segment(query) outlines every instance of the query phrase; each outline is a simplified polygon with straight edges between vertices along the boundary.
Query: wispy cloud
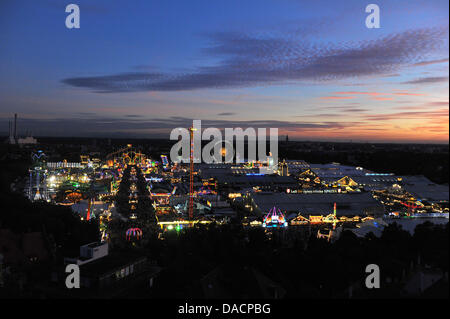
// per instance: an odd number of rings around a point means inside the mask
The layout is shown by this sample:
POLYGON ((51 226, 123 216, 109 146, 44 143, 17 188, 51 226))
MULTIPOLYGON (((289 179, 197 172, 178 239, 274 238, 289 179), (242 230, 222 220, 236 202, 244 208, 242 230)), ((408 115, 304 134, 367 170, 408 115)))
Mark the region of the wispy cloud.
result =
POLYGON ((320 97, 321 99, 330 100, 339 100, 352 99, 356 97, 353 96, 323 96, 325 97, 320 97))
POLYGON ((422 61, 414 64, 411 66, 423 66, 435 64, 444 63, 449 61, 449 58, 445 58, 443 59, 432 60, 426 61, 422 61))
POLYGON ((368 92, 350 91, 343 91, 339 92, 335 92, 335 94, 352 95, 366 95, 375 96, 380 95, 384 95, 387 93, 375 92, 368 92))
MULTIPOLYGON (((448 141, 448 109, 434 110, 430 112, 418 111, 411 111, 381 114, 364 113, 364 109, 348 109, 348 114, 351 112, 359 114, 353 120, 348 117, 345 110, 341 110, 338 115, 331 113, 322 113, 315 117, 301 116, 294 117, 298 119, 290 121, 274 120, 233 121, 216 119, 202 119, 202 128, 215 127, 222 129, 229 127, 241 127, 266 128, 275 127, 279 129, 279 134, 287 134, 308 139, 350 139, 381 140, 425 141, 438 140, 444 142, 448 141), (386 125, 385 121, 394 121, 405 124, 386 125), (377 131, 377 135, 372 134, 377 131)), ((95 116, 77 116, 79 117, 46 119, 21 118, 21 124, 37 136, 50 136, 123 137, 161 138, 168 139, 171 129, 182 127, 187 128, 192 125, 192 119, 180 116, 175 116, 167 118, 119 118, 95 116)), ((6 128, 8 119, 4 118, 0 120, 0 127, 6 128)))
POLYGON ((405 96, 424 96, 427 94, 419 93, 403 92, 397 92, 393 93, 394 95, 405 96))
POLYGON ((133 72, 99 76, 66 78, 61 82, 76 87, 87 88, 101 93, 147 91, 173 91, 215 88, 247 87, 273 83, 297 81, 326 81, 368 76, 391 74, 405 65, 422 63, 424 57, 445 46, 448 35, 448 26, 413 30, 392 34, 376 40, 350 43, 319 44, 292 38, 259 37, 235 33, 223 33, 215 34, 210 37, 212 45, 204 50, 206 54, 222 60, 216 66, 202 66, 185 73, 133 72))
MULTIPOLYGON (((192 124, 192 119, 184 117, 154 118, 153 119, 130 117, 124 119, 109 117, 92 116, 90 117, 82 117, 43 119, 22 118, 20 122, 30 130, 40 135, 51 133, 53 135, 75 136, 81 133, 85 135, 97 135, 102 136, 102 133, 107 136, 114 132, 118 134, 126 132, 133 133, 140 132, 138 135, 154 134, 156 132, 163 135, 168 138, 171 130, 178 127, 189 128, 192 124)), ((267 128, 274 127, 283 130, 316 130, 343 129, 347 127, 361 125, 357 122, 331 121, 291 121, 269 120, 238 121, 202 119, 202 127, 215 127, 221 129, 232 127, 240 127, 244 128, 249 127, 267 128)), ((5 126, 9 119, 0 119, 5 126)))
POLYGON ((412 80, 403 82, 403 84, 424 84, 433 83, 448 82, 449 78, 450 77, 446 77, 442 76, 443 77, 425 77, 412 80))
POLYGON ((216 115, 221 116, 231 116, 237 114, 233 112, 222 112, 224 113, 219 113, 216 115))
POLYGON ((375 121, 400 120, 411 119, 427 120, 429 119, 444 118, 448 119, 449 113, 449 109, 439 109, 441 110, 427 111, 418 111, 402 112, 383 114, 367 115, 365 118, 366 120, 375 121))
POLYGON ((123 116, 126 116, 124 117, 131 118, 138 118, 143 117, 141 115, 129 114, 123 116))
POLYGON ((448 107, 449 105, 449 101, 432 101, 427 103, 427 106, 444 106, 448 107))
POLYGON ((419 93, 415 93, 404 91, 392 92, 394 93, 388 92, 370 92, 350 91, 341 91, 337 92, 333 92, 333 94, 338 94, 336 95, 319 97, 322 99, 338 100, 347 99, 353 99, 357 96, 369 96, 372 100, 385 101, 394 100, 394 97, 385 97, 395 95, 406 96, 424 96, 427 94, 419 93))
POLYGON ((385 97, 374 97, 374 100, 382 101, 386 101, 393 100, 393 98, 385 97))
POLYGON ((449 101, 431 101, 419 105, 415 105, 411 102, 407 102, 412 105, 409 105, 405 106, 395 107, 395 109, 404 110, 423 110, 421 111, 432 109, 443 107, 449 107, 449 101))

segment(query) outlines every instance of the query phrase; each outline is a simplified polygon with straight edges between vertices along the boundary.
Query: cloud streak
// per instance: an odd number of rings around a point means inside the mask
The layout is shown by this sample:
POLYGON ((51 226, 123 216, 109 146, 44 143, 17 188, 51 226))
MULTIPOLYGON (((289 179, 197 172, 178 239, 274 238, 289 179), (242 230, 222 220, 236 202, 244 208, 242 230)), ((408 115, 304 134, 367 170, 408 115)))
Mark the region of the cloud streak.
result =
POLYGON ((205 54, 221 60, 216 66, 202 66, 185 73, 137 72, 98 76, 65 78, 62 82, 70 86, 88 89, 102 93, 149 91, 181 91, 201 89, 247 87, 277 83, 299 81, 317 81, 321 82, 368 76, 392 74, 402 66, 421 63, 427 55, 445 47, 448 34, 448 26, 432 28, 411 30, 386 36, 377 40, 348 43, 323 44, 313 43, 301 39, 264 37, 257 37, 236 33, 219 33, 210 36, 211 46, 204 49, 205 54))
POLYGON ((448 82, 449 78, 450 77, 422 77, 424 78, 420 78, 409 81, 403 82, 403 84, 424 84, 435 83, 448 82))
MULTIPOLYGON (((121 134, 125 132, 143 132, 139 135, 153 134, 155 131, 168 137, 172 129, 181 127, 186 128, 192 126, 192 119, 183 117, 156 118, 152 119, 133 117, 127 117, 123 119, 110 117, 93 117, 41 119, 22 118, 20 124, 39 135, 44 135, 49 133, 67 136, 72 136, 79 135, 81 127, 85 128, 83 131, 85 135, 97 135, 101 136, 103 132, 107 136, 114 132, 121 134)), ((357 122, 325 121, 293 121, 271 120, 236 121, 226 120, 213 120, 207 119, 202 121, 202 127, 215 127, 220 129, 241 127, 266 128, 278 128, 281 130, 316 130, 341 129, 352 126, 361 124, 357 122)), ((8 119, 0 119, 5 128, 8 119)))
POLYGON ((219 113, 216 115, 221 116, 231 116, 237 114, 233 112, 221 112, 223 113, 219 113))
POLYGON ((439 109, 441 110, 427 111, 421 111, 399 112, 395 113, 383 114, 368 115, 364 118, 367 120, 374 121, 407 120, 413 119, 422 120, 430 120, 442 118, 448 118, 449 114, 449 109, 439 109))
POLYGON ((385 97, 390 95, 409 96, 424 96, 427 94, 419 93, 415 93, 404 91, 400 91, 392 93, 372 92, 349 91, 342 91, 333 93, 338 95, 326 96, 320 97, 320 99, 333 100, 355 99, 358 96, 369 96, 372 100, 383 101, 390 101, 395 99, 392 97, 385 97))
POLYGON ((443 59, 433 60, 426 61, 423 61, 413 64, 413 66, 425 66, 435 64, 444 63, 449 61, 449 59, 447 58, 443 59))

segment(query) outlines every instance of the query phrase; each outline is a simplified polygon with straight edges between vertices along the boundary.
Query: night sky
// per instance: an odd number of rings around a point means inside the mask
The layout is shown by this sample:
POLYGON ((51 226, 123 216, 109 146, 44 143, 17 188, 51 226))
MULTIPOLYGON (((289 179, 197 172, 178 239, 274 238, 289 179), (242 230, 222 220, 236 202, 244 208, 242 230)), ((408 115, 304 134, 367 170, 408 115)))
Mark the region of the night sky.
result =
POLYGON ((19 114, 19 132, 31 131, 36 136, 167 137, 173 128, 190 126, 192 119, 202 119, 204 127, 278 127, 280 134, 288 134, 290 139, 304 140, 448 143, 449 94, 448 0, 400 1, 372 1, 229 0, 225 1, 205 0, 145 0, 140 1, 84 0, 63 1, 59 0, 1 0, 0 8, 0 132, 7 133, 9 121, 15 112, 19 114), (81 14, 81 29, 67 29, 65 6, 71 3, 79 4, 81 14), (371 3, 379 4, 381 12, 381 29, 367 29, 365 7, 371 3))

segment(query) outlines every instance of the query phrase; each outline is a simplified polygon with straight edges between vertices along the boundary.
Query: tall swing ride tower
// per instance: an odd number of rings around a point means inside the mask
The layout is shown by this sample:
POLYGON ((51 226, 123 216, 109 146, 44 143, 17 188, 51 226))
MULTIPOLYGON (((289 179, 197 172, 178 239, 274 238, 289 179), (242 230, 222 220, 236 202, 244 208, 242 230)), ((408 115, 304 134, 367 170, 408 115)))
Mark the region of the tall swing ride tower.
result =
POLYGON ((190 127, 189 129, 190 133, 190 175, 189 196, 189 211, 188 209, 189 219, 192 220, 193 218, 193 212, 194 208, 193 201, 194 194, 193 187, 193 183, 194 163, 194 141, 193 134, 196 129, 194 127, 190 127))

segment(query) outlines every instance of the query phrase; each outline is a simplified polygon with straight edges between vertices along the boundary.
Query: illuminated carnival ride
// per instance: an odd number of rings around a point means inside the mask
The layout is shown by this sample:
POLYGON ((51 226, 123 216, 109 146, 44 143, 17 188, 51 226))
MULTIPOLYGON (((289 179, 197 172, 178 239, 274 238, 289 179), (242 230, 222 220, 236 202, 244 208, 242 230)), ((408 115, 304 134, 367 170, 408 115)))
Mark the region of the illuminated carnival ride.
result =
POLYGON ((266 228, 276 228, 287 227, 288 225, 284 215, 280 210, 275 207, 274 206, 264 218, 262 226, 266 228))
POLYGON ((143 237, 143 233, 141 229, 139 228, 129 228, 126 232, 126 238, 128 241, 135 240, 139 240, 143 237))

